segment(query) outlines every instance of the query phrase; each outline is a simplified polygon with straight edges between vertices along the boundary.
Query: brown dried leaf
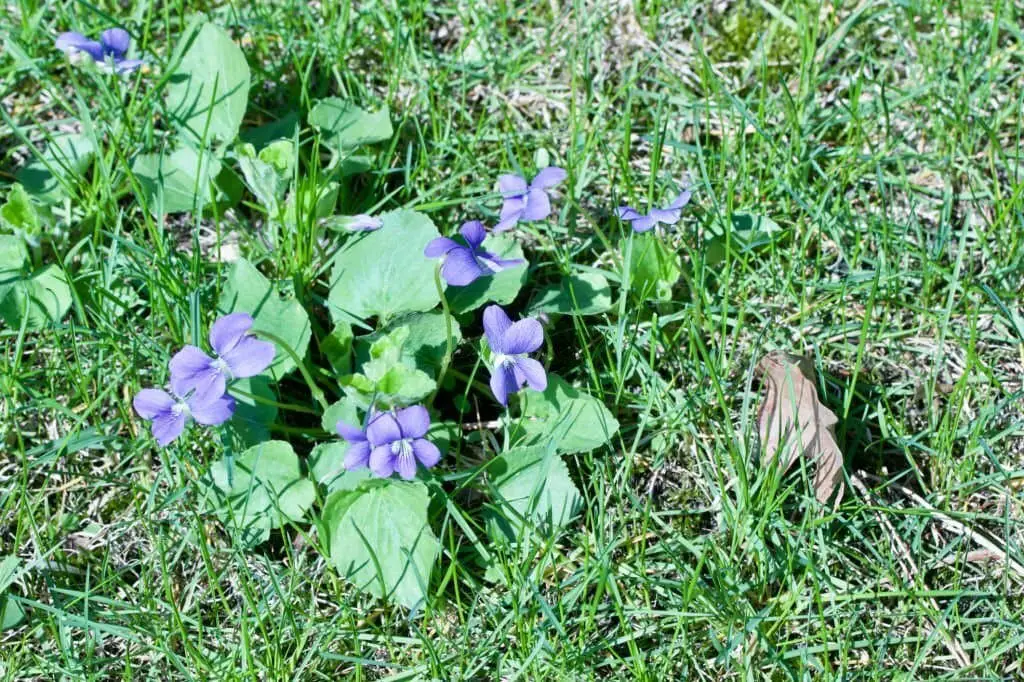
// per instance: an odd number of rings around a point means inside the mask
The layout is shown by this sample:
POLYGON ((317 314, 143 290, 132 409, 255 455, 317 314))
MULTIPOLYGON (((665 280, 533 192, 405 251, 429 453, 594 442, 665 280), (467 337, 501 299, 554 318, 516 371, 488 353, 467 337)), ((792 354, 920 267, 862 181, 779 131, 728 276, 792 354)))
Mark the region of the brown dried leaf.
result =
POLYGON ((762 358, 756 367, 763 379, 765 394, 758 412, 758 424, 763 464, 776 459, 782 471, 786 471, 801 457, 814 466, 813 486, 818 501, 824 503, 838 490, 837 503, 844 493, 843 455, 836 441, 834 428, 838 420, 835 414, 819 401, 815 383, 815 370, 809 359, 774 351, 762 358))

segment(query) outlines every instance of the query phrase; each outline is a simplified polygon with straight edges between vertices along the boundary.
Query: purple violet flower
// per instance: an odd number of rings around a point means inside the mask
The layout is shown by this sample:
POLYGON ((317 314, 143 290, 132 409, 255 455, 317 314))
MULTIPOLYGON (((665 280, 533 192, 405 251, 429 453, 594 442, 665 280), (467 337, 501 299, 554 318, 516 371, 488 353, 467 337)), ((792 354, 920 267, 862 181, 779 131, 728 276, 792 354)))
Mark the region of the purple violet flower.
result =
POLYGON ((540 362, 526 355, 535 351, 543 344, 543 328, 537 320, 528 318, 513 323, 505 312, 498 305, 491 305, 484 310, 483 325, 492 354, 492 364, 490 386, 496 400, 503 405, 507 405, 509 395, 518 391, 526 384, 538 391, 544 391, 547 386, 546 372, 540 362))
POLYGON ((364 433, 348 425, 338 424, 339 433, 350 443, 350 449, 345 461, 346 468, 368 465, 375 476, 386 478, 396 471, 406 480, 414 478, 417 470, 417 461, 426 468, 434 466, 441 457, 438 447, 424 438, 430 426, 429 414, 424 406, 417 405, 394 411, 383 412, 372 415, 364 433))
POLYGON ((620 219, 631 223, 632 230, 638 233, 647 232, 659 224, 672 225, 676 224, 681 216, 681 211, 690 201, 692 193, 684 183, 684 188, 674 200, 667 206, 663 208, 652 208, 646 216, 630 206, 621 206, 616 209, 616 214, 620 219))
MULTIPOLYGON (((365 430, 339 420, 336 425, 336 431, 348 444, 348 449, 342 466, 347 470, 362 468, 369 466, 369 460, 372 448, 365 430)), ((380 415, 371 408, 367 421, 371 422, 380 415)))
POLYGON ((231 396, 221 395, 209 400, 200 400, 195 393, 185 398, 180 397, 188 392, 172 380, 171 393, 158 389, 150 388, 141 390, 134 398, 133 406, 141 418, 152 421, 151 431, 159 446, 164 447, 179 437, 190 419, 204 425, 218 425, 228 420, 233 414, 235 407, 235 400, 231 396))
POLYGON ((209 332, 209 342, 218 356, 215 360, 195 346, 187 345, 170 360, 171 383, 181 386, 183 391, 194 390, 198 400, 206 402, 224 394, 229 379, 252 377, 264 371, 273 361, 276 351, 272 343, 260 340, 248 333, 255 321, 249 313, 240 312, 227 315, 215 321, 209 332))
POLYGON ((349 221, 345 225, 346 230, 357 232, 361 231, 363 232, 374 231, 382 227, 383 223, 382 219, 366 214, 358 214, 350 217, 349 221))
POLYGON ((434 238, 425 248, 424 255, 430 258, 445 257, 441 269, 441 275, 449 285, 466 286, 481 276, 494 274, 508 268, 526 263, 520 259, 502 259, 490 252, 483 249, 482 245, 486 237, 486 229, 480 221, 468 221, 462 225, 459 231, 466 244, 464 245, 452 239, 444 237, 434 238))
POLYGON ((547 190, 561 183, 568 176, 564 169, 554 166, 549 166, 539 171, 529 185, 523 177, 512 174, 501 175, 498 182, 504 201, 500 215, 500 221, 493 230, 499 233, 512 229, 521 220, 532 221, 541 220, 549 216, 551 212, 550 198, 547 190))
POLYGON ((66 32, 59 35, 55 42, 56 48, 72 58, 84 54, 91 58, 98 67, 106 73, 128 74, 138 68, 145 62, 141 60, 133 60, 125 59, 131 40, 128 32, 120 28, 106 29, 101 35, 100 41, 89 40, 79 33, 75 32, 66 32))

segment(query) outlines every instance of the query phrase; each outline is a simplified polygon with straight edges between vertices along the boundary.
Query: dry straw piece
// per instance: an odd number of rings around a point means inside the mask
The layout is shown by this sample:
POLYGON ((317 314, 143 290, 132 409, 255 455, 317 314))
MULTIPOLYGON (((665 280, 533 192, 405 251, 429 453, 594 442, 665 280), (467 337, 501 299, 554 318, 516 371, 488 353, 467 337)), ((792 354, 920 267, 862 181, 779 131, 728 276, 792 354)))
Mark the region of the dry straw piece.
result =
POLYGON ((758 426, 763 464, 776 460, 784 473, 801 457, 814 467, 813 487, 818 501, 824 503, 837 491, 837 504, 844 492, 843 455, 837 443, 834 428, 838 421, 836 415, 819 400, 816 388, 814 367, 809 359, 777 351, 763 357, 756 368, 763 381, 765 393, 758 412, 758 426))

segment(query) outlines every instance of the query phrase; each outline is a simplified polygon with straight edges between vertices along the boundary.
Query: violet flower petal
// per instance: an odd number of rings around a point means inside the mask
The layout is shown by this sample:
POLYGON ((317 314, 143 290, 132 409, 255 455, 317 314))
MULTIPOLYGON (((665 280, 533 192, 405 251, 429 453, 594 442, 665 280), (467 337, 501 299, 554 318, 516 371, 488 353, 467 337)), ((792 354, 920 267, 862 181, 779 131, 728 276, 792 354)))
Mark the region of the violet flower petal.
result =
POLYGON ((510 355, 517 355, 536 351, 543 343, 543 328, 537 320, 530 318, 515 321, 505 332, 502 337, 503 353, 510 355))
POLYGON ((396 411, 396 418, 399 424, 403 438, 421 438, 426 434, 430 424, 430 418, 427 409, 421 405, 416 405, 402 409, 396 411))
POLYGON ((511 327, 512 323, 510 319, 503 309, 496 305, 491 305, 484 310, 483 319, 483 325, 488 344, 491 350, 496 353, 507 353, 504 341, 504 336, 506 331, 511 327))

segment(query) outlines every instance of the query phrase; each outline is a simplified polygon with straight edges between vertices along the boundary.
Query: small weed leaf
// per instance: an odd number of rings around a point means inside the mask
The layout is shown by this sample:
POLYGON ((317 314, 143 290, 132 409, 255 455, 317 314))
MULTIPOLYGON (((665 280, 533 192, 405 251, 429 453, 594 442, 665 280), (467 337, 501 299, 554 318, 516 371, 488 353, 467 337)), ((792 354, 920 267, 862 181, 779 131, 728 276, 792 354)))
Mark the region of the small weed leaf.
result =
POLYGON ((765 394, 758 412, 758 429, 760 438, 762 463, 766 464, 775 461, 784 472, 801 458, 814 465, 813 488, 818 501, 824 503, 837 491, 837 501, 842 498, 844 488, 843 471, 843 457, 835 438, 836 415, 819 400, 815 384, 815 370, 808 359, 774 351, 758 363, 757 369, 763 380, 765 394))
POLYGON ((132 172, 141 186, 144 200, 151 214, 158 217, 165 214, 202 210, 213 198, 212 188, 221 169, 221 162, 209 152, 184 146, 173 151, 156 154, 145 154, 135 157, 132 164, 132 172))
POLYGON ((399 316, 415 312, 425 312, 437 306, 440 300, 434 281, 435 264, 422 254, 426 244, 440 235, 432 221, 424 214, 407 209, 380 214, 383 226, 376 231, 352 235, 334 258, 328 302, 331 313, 335 320, 379 318, 384 325, 399 316))
POLYGON ((0 229, 12 232, 16 235, 22 237, 29 245, 37 245, 40 239, 41 225, 39 213, 22 185, 17 183, 10 188, 6 201, 0 208, 0 229))
POLYGON ((172 119, 194 144, 207 146, 215 142, 230 143, 234 141, 246 111, 250 84, 250 71, 243 52, 220 27, 200 20, 191 24, 184 34, 169 63, 175 66, 166 88, 168 109, 172 119))
POLYGON ((350 101, 335 97, 330 97, 317 102, 309 114, 309 124, 320 132, 323 143, 334 152, 336 162, 347 157, 353 149, 360 146, 384 141, 390 139, 393 133, 389 110, 386 106, 376 112, 370 113, 360 108, 350 101))
POLYGON ((556 375, 549 375, 547 389, 542 393, 530 390, 523 393, 523 407, 522 418, 512 424, 511 433, 513 438, 519 438, 524 445, 543 445, 554 443, 558 453, 573 453, 588 452, 609 442, 618 430, 618 423, 609 410, 598 400, 572 386, 556 375))
MULTIPOLYGON (((253 332, 266 331, 286 342, 299 358, 305 357, 311 334, 309 316, 299 301, 292 296, 282 296, 272 284, 248 261, 241 259, 231 265, 217 305, 217 313, 248 312, 254 317, 253 332)), ((297 366, 290 353, 278 347, 274 361, 266 371, 277 381, 297 366)))
POLYGON ((428 491, 424 483, 380 479, 361 484, 354 490, 338 490, 330 495, 325 504, 322 520, 328 530, 331 558, 338 570, 358 589, 378 597, 388 599, 414 610, 426 600, 431 571, 439 552, 439 544, 428 523, 428 491))
MULTIPOLYGON (((58 322, 66 315, 72 304, 73 298, 71 287, 65 272, 55 265, 48 265, 28 276, 6 279, 12 271, 0 272, 0 316, 8 326, 16 329, 24 325, 29 331, 40 330, 58 322)), ((0 254, 5 254, 7 250, 0 246, 0 254)), ((0 259, 10 257, 0 255, 0 259)))
POLYGON ((76 184, 89 168, 95 155, 95 146, 90 138, 82 134, 68 134, 54 137, 47 145, 39 158, 34 158, 17 172, 16 178, 34 198, 44 204, 54 204, 69 196, 67 189, 76 184))
POLYGON ((653 299, 659 301, 669 301, 672 297, 672 290, 682 273, 678 255, 670 250, 654 231, 633 236, 629 260, 629 277, 631 289, 642 299, 653 299))
POLYGON ((247 186, 263 207, 271 218, 277 218, 280 211, 281 203, 287 189, 291 183, 295 150, 291 140, 278 140, 271 143, 257 153, 252 144, 241 144, 236 147, 238 162, 247 186))
MULTIPOLYGON (((401 345, 395 360, 434 376, 439 369, 446 350, 446 327, 443 311, 433 310, 423 313, 415 313, 399 318, 392 322, 386 330, 363 336, 356 341, 355 348, 357 361, 362 363, 370 359, 370 346, 383 336, 401 328, 407 329, 407 335, 401 345)), ((457 323, 452 319, 452 345, 456 346, 462 339, 461 331, 457 323)))
POLYGON ((247 450, 232 461, 226 458, 212 465, 207 475, 199 483, 203 487, 206 506, 218 515, 235 538, 244 546, 253 546, 267 540, 271 529, 282 527, 285 523, 302 521, 315 499, 314 483, 302 476, 298 458, 289 444, 281 441, 268 441, 247 450))
POLYGON ((736 256, 748 254, 771 244, 780 237, 783 231, 781 227, 767 216, 751 214, 734 214, 730 221, 731 228, 727 236, 721 229, 715 230, 705 244, 705 265, 714 266, 724 261, 729 249, 736 256))
POLYGON ((580 315, 596 315, 609 311, 612 306, 612 297, 609 283, 603 275, 597 272, 585 272, 566 276, 558 283, 541 289, 529 309, 531 314, 538 313, 580 315))

